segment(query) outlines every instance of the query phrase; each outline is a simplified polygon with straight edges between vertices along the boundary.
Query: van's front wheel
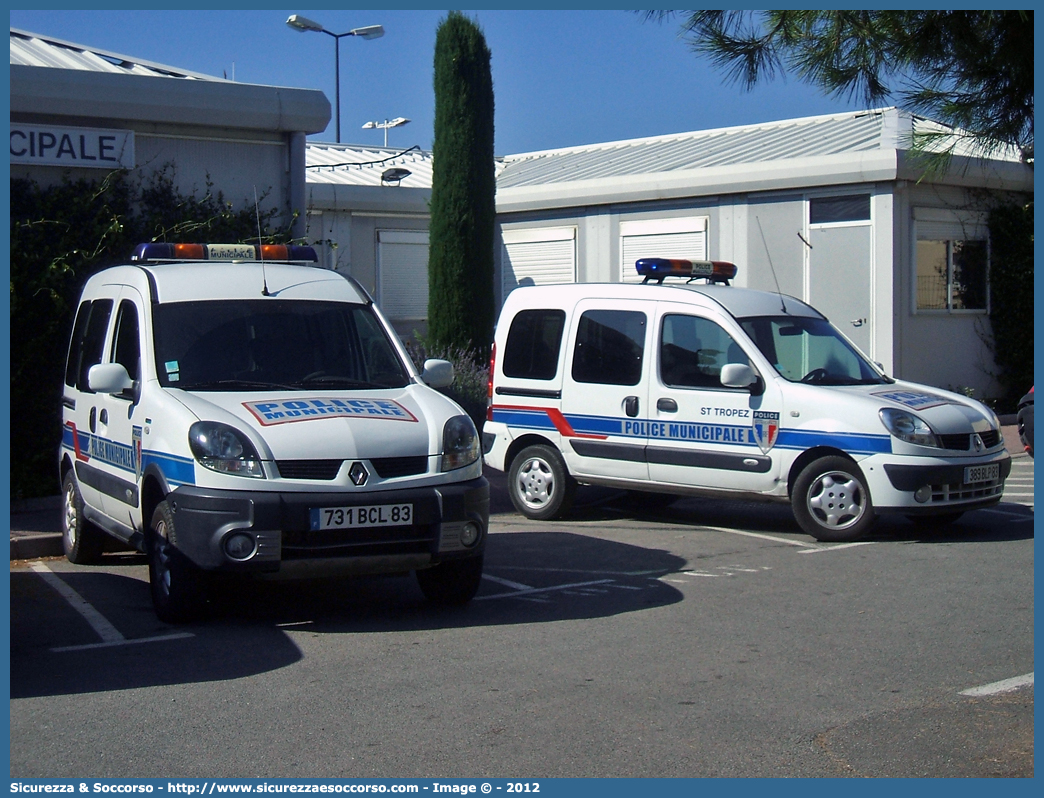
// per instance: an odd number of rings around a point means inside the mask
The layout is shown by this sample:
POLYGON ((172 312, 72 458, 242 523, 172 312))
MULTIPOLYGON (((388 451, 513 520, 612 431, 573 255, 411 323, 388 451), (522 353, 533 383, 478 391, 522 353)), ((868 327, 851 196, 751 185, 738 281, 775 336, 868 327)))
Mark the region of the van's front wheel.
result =
POLYGON ((533 445, 522 450, 513 460, 510 469, 508 482, 510 495, 515 508, 525 517, 535 520, 548 520, 562 515, 570 509, 577 484, 570 475, 559 452, 552 447, 544 445, 533 445))
POLYGON ((827 456, 814 461, 804 468, 796 479, 792 496, 792 508, 796 519, 804 531, 820 541, 836 542, 857 540, 865 534, 874 521, 874 511, 865 480, 855 463, 845 457, 827 456))
POLYGON ((203 613, 207 600, 205 574, 176 547, 176 535, 173 513, 168 503, 164 500, 155 509, 146 546, 148 560, 151 593, 155 612, 161 621, 173 624, 184 623, 198 619, 203 613))

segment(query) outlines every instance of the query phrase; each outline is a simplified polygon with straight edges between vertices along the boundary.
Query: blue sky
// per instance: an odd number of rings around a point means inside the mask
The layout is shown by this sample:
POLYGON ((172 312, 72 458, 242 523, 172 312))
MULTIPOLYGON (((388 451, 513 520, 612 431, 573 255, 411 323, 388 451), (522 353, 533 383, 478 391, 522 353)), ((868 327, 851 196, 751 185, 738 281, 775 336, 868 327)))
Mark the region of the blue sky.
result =
MULTIPOLYGON (((793 78, 768 82, 751 92, 727 83, 724 74, 693 52, 679 36, 679 22, 659 23, 627 10, 470 10, 465 12, 479 23, 491 51, 496 109, 496 154, 501 155, 854 110, 862 105, 828 97, 793 78)), ((361 144, 383 145, 383 131, 361 129, 364 123, 403 116, 413 120, 407 126, 389 131, 389 146, 431 148, 434 110, 432 79, 435 34, 445 10, 345 10, 342 4, 338 10, 305 8, 221 11, 152 11, 10 10, 10 26, 139 58, 243 82, 321 89, 334 107, 334 39, 322 33, 297 33, 284 24, 293 12, 314 19, 336 34, 375 23, 385 26, 385 37, 368 41, 351 37, 340 39, 342 141, 361 144)), ((333 120, 325 133, 312 136, 313 140, 335 141, 333 120)))

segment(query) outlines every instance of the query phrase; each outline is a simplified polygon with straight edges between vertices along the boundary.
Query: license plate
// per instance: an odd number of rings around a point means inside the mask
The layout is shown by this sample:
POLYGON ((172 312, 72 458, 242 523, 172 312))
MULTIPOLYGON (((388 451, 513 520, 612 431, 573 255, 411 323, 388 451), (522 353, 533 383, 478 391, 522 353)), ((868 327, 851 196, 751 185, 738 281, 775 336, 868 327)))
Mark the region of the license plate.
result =
POLYGON ((310 510, 311 530, 384 527, 389 526, 407 526, 413 524, 413 504, 386 504, 382 505, 320 508, 314 508, 310 510))
POLYGON ((966 467, 964 471, 964 483, 968 484, 987 481, 994 481, 999 479, 1000 466, 998 462, 992 464, 966 467))

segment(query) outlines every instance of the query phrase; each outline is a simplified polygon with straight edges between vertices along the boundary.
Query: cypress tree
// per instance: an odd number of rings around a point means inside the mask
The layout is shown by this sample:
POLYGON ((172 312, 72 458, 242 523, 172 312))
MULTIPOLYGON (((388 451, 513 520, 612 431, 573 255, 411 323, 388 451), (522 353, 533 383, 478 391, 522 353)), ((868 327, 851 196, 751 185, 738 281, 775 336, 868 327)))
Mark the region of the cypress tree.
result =
POLYGON ((435 107, 429 261, 428 343, 431 350, 466 349, 486 358, 492 337, 495 307, 493 272, 494 265, 495 182, 494 165, 494 103, 489 51, 478 25, 459 12, 450 12, 437 31, 434 61, 435 107))

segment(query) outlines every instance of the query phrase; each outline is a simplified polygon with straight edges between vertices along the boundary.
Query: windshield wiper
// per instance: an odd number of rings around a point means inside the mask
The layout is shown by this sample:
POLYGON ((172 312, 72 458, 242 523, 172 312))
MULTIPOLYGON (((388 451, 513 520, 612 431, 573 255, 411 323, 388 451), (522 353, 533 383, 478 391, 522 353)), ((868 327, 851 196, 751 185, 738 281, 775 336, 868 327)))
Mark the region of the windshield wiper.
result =
POLYGON ((253 380, 233 379, 226 379, 213 381, 170 386, 188 391, 199 390, 204 391, 215 390, 260 389, 294 390, 295 386, 287 384, 253 380))
POLYGON ((336 387, 376 389, 386 389, 388 386, 342 376, 319 374, 321 375, 309 376, 296 382, 294 386, 314 385, 312 384, 332 385, 336 387))

